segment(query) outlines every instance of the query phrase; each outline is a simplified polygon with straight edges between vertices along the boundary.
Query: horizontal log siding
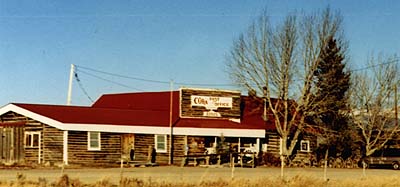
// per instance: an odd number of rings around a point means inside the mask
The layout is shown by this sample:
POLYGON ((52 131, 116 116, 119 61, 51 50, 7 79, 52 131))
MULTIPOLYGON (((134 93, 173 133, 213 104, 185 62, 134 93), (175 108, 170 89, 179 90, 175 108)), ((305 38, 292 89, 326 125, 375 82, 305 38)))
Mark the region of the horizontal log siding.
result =
POLYGON ((267 132, 267 139, 268 137, 267 144, 267 152, 275 155, 279 155, 280 153, 280 138, 278 134, 276 133, 269 132, 268 134, 267 132))
POLYGON ((183 135, 174 135, 173 138, 173 154, 173 164, 175 164, 176 165, 181 163, 184 155, 185 153, 185 146, 186 139, 187 137, 183 135))
POLYGON ((42 146, 43 154, 43 159, 44 163, 50 163, 50 166, 54 164, 59 165, 63 163, 63 131, 53 127, 46 125, 44 126, 43 137, 43 148, 42 146))
MULTIPOLYGON (((150 161, 150 158, 148 157, 149 151, 149 146, 155 147, 154 146, 154 140, 155 142, 154 136, 156 135, 142 134, 135 134, 135 140, 134 144, 135 150, 135 160, 137 161, 141 161, 146 162, 150 161)), ((159 156, 157 153, 156 162, 158 162, 158 161, 157 157, 159 156)))
MULTIPOLYGON (((135 134, 135 140, 134 144, 135 150, 135 161, 148 162, 150 161, 151 157, 149 157, 149 146, 154 147, 155 145, 155 135, 153 134, 135 134)), ((180 164, 184 155, 185 147, 185 142, 186 136, 175 135, 174 137, 173 135, 173 164, 180 164)), ((169 156, 170 149, 169 140, 170 136, 168 134, 167 137, 167 152, 165 153, 156 152, 156 163, 163 165, 168 164, 170 155, 169 156)))
POLYGON ((236 92, 220 91, 208 91, 204 90, 186 89, 182 89, 181 104, 181 116, 184 117, 206 117, 204 116, 203 116, 203 112, 210 111, 204 107, 198 107, 200 106, 192 107, 191 104, 191 95, 202 96, 225 97, 232 97, 232 108, 219 108, 214 112, 218 112, 220 113, 222 118, 240 118, 240 94, 239 92, 235 93, 236 92))
POLYGON ((119 162, 121 158, 121 134, 113 133, 101 132, 101 151, 88 151, 88 132, 72 131, 68 131, 68 148, 69 164, 75 164, 85 166, 96 166, 109 165, 114 164, 119 162))

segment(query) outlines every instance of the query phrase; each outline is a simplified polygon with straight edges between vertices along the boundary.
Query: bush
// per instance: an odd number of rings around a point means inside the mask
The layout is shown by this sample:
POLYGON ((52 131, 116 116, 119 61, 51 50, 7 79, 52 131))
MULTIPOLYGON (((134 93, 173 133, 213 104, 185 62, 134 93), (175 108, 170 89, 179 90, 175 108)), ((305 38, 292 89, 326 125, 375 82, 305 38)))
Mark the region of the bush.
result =
POLYGON ((263 165, 272 166, 280 166, 281 162, 279 157, 271 153, 263 153, 262 157, 262 161, 261 163, 265 164, 263 165))

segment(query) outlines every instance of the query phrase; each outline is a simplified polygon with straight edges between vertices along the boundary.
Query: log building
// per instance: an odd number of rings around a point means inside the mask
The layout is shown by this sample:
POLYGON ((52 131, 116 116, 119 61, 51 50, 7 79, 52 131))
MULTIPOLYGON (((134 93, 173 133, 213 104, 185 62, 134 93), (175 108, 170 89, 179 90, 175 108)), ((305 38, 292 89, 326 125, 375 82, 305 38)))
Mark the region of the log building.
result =
MULTIPOLYGON (((228 90, 183 88, 177 91, 167 92, 155 92, 108 94, 102 96, 90 107, 12 103, 0 108, 0 163, 59 165, 103 166, 118 163, 121 159, 148 162, 152 153, 154 153, 156 162, 160 164, 179 164, 186 155, 204 154, 210 147, 215 147, 222 138, 238 151, 252 149, 257 152, 263 151, 279 154, 279 138, 276 133, 273 121, 263 121, 263 99, 246 96, 241 96, 241 92, 228 90)), ((299 151, 311 152, 310 143, 302 141, 299 151)))

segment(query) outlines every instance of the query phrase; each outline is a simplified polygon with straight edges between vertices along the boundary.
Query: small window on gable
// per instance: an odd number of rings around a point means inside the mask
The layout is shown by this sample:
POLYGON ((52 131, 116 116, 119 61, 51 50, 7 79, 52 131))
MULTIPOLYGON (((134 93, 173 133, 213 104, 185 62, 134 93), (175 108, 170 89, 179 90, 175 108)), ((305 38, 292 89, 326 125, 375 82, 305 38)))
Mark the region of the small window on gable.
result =
POLYGON ((39 147, 40 139, 40 132, 34 132, 28 131, 26 132, 25 133, 25 147, 32 148, 34 148, 39 147))
POLYGON ((167 135, 155 135, 155 146, 156 152, 161 152, 166 153, 167 151, 167 135))
POLYGON ((97 150, 101 150, 101 136, 100 132, 88 132, 88 150, 92 150, 96 151, 97 150))
POLYGON ((300 145, 300 151, 305 152, 310 152, 310 144, 309 140, 301 140, 300 145))

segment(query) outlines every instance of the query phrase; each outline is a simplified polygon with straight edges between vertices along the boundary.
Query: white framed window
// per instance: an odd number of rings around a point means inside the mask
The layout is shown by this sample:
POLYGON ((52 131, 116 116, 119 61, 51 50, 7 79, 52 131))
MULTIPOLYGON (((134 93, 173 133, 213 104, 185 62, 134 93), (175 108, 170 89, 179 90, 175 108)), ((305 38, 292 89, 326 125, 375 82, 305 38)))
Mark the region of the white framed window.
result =
POLYGON ((308 140, 301 140, 300 143, 300 151, 305 152, 310 152, 310 141, 308 140))
POLYGON ((40 141, 40 132, 27 131, 26 133, 25 131, 25 147, 31 148, 35 148, 39 147, 40 141))
POLYGON ((156 152, 160 152, 165 153, 167 152, 167 135, 155 135, 155 146, 156 152))
POLYGON ((88 135, 88 150, 93 151, 97 151, 101 150, 101 136, 100 132, 90 132, 89 130, 88 135))

